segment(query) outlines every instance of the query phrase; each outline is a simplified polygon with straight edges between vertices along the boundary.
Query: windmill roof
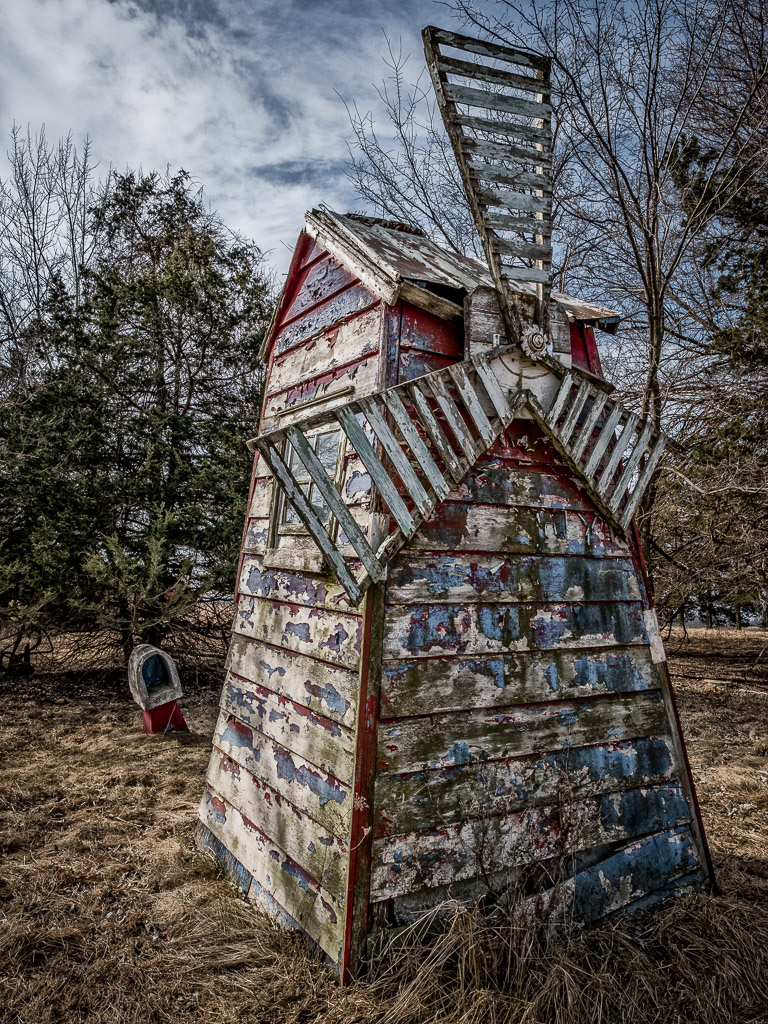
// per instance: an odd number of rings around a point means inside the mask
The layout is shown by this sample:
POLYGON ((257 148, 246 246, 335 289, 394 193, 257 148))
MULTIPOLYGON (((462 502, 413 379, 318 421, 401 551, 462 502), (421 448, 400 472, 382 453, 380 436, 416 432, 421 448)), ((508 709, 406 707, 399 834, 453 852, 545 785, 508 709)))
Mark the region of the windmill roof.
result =
MULTIPOLYGON (((479 286, 494 287, 488 267, 480 260, 447 250, 415 229, 400 223, 352 214, 339 214, 325 207, 308 212, 306 216, 307 231, 387 301, 394 302, 398 296, 402 282, 425 283, 451 289, 470 291, 479 286)), ((552 298, 571 319, 593 323, 611 333, 615 331, 621 316, 619 312, 558 292, 552 292, 552 298)), ((509 290, 525 295, 534 295, 536 286, 529 282, 508 281, 509 290)))

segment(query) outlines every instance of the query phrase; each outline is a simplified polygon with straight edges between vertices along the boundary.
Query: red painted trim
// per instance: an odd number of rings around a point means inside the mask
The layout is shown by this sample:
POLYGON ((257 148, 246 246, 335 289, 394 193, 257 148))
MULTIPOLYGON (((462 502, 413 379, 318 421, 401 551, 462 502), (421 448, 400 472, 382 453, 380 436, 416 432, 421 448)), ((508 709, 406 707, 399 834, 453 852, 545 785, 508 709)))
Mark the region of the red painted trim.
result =
POLYGON ((584 335, 588 366, 589 370, 594 374, 602 379, 605 379, 603 373, 597 344, 595 336, 594 329, 591 325, 584 326, 584 335))
MULTIPOLYGON (((667 660, 662 663, 665 676, 685 769, 690 789, 708 877, 708 884, 711 891, 717 891, 713 865, 707 837, 704 829, 700 806, 684 736, 678 708, 676 696, 667 660)), ((654 607, 653 593, 642 548, 641 540, 636 520, 633 516, 631 531, 632 547, 643 581, 649 609, 654 607)))
POLYGON ((379 669, 371 660, 377 656, 372 650, 374 621, 383 614, 383 600, 376 600, 381 597, 381 584, 370 587, 366 596, 363 647, 361 661, 352 821, 350 832, 350 856, 347 879, 346 918, 341 970, 341 983, 347 986, 360 967, 361 951, 366 937, 370 886, 370 866, 373 835, 373 795, 376 767, 376 742, 378 711, 378 687, 369 688, 369 674, 379 669))

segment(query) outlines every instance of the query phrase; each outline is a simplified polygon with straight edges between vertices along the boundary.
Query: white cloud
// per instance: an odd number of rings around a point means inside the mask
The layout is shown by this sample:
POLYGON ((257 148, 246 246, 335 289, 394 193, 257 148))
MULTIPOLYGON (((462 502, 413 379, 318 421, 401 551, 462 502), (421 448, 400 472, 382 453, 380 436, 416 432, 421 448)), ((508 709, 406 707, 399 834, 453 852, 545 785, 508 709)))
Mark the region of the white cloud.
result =
POLYGON ((371 84, 382 76, 383 30, 413 51, 414 66, 421 63, 419 31, 428 20, 448 21, 445 11, 424 0, 310 2, 306 0, 231 0, 218 6, 208 0, 182 4, 167 0, 142 0, 141 4, 103 0, 18 0, 5 9, 5 59, 0 66, 0 125, 7 133, 13 120, 36 131, 45 122, 50 139, 72 131, 76 139, 89 134, 103 166, 158 168, 182 166, 205 184, 207 196, 229 225, 252 237, 284 270, 292 246, 305 209, 322 201, 345 208, 356 203, 339 165, 346 157, 347 117, 337 91, 369 108, 376 99, 371 84))

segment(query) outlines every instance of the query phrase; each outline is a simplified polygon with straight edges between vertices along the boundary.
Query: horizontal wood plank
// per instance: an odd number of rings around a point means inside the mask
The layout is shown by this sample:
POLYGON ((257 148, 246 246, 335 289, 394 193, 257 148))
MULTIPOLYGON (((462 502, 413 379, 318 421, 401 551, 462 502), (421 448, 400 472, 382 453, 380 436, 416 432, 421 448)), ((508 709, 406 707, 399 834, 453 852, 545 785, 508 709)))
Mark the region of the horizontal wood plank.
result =
POLYGON ((249 821, 234 807, 207 787, 200 810, 200 820, 253 877, 248 897, 258 903, 265 897, 273 899, 288 912, 291 918, 336 962, 340 961, 345 924, 344 904, 325 890, 253 823, 249 821))
POLYGON ((537 706, 433 715, 428 718, 411 718, 380 724, 378 731, 378 771, 399 773, 448 768, 490 759, 512 758, 534 753, 662 734, 668 729, 663 699, 655 690, 579 701, 557 701, 537 706))
POLYGON ((539 102, 523 99, 517 96, 500 92, 474 88, 452 83, 446 82, 444 86, 445 95, 453 102, 489 110, 500 111, 514 115, 544 119, 551 117, 552 109, 551 104, 545 101, 539 102))
POLYGON ((415 658, 453 654, 460 655, 475 655, 539 650, 624 647, 630 645, 647 645, 649 641, 640 601, 538 605, 486 603, 480 604, 388 605, 385 618, 384 658, 415 658))
POLYGON ((380 716, 382 720, 454 711, 500 707, 554 700, 567 700, 610 693, 628 693, 659 688, 659 680, 649 647, 640 646, 608 650, 560 651, 520 653, 481 657, 455 657, 385 661, 382 666, 380 716))
MULTIPOLYGON (((226 755, 261 782, 341 840, 348 841, 351 816, 352 790, 333 777, 254 729, 239 721, 235 716, 222 711, 215 727, 213 743, 214 748, 226 755)), ((244 806, 234 799, 236 806, 244 806)))
POLYGON ((322 577, 264 566, 263 559, 256 555, 246 554, 243 560, 239 582, 239 590, 241 594, 298 605, 350 612, 354 614, 355 610, 348 602, 346 592, 330 573, 322 577))
POLYGON ((230 673, 226 678, 221 700, 221 708, 229 715, 233 715, 240 721, 278 743, 287 750, 334 777, 347 786, 352 785, 354 770, 354 738, 352 732, 337 723, 273 693, 260 686, 239 679, 230 673))
POLYGON ((633 789, 563 805, 526 809, 503 817, 471 821, 434 830, 373 840, 371 900, 385 899, 427 887, 447 885, 481 874, 492 875, 500 871, 648 833, 653 833, 680 826, 689 820, 689 809, 678 783, 668 783, 653 787, 633 789))
POLYGON ((399 554, 390 565, 386 600, 393 604, 471 602, 632 601, 640 599, 640 591, 632 563, 626 559, 597 559, 577 556, 495 555, 461 553, 418 555, 406 551, 399 554))
POLYGON ((320 715, 352 728, 356 720, 356 708, 359 689, 358 672, 256 641, 234 634, 232 639, 226 665, 233 673, 306 707, 320 715))
POLYGON ((357 668, 359 663, 362 631, 362 620, 360 616, 340 611, 303 607, 299 605, 266 600, 240 595, 233 630, 238 634, 331 662, 349 668, 357 668))
POLYGON ((469 551, 588 555, 592 557, 629 557, 629 548, 626 540, 613 532, 609 524, 595 513, 580 514, 556 509, 503 508, 484 505, 467 505, 447 499, 419 528, 411 542, 411 550, 452 551, 469 551))
POLYGON ((573 896, 573 910, 577 919, 587 925, 649 894, 666 888, 671 882, 701 869, 690 828, 683 826, 663 833, 644 838, 577 875, 568 887, 573 896))
POLYGON ((678 774, 670 739, 663 737, 644 737, 623 742, 573 748, 510 760, 492 761, 408 774, 378 773, 375 786, 375 836, 403 834, 477 818, 506 814, 532 806, 540 806, 610 792, 669 781, 678 774))

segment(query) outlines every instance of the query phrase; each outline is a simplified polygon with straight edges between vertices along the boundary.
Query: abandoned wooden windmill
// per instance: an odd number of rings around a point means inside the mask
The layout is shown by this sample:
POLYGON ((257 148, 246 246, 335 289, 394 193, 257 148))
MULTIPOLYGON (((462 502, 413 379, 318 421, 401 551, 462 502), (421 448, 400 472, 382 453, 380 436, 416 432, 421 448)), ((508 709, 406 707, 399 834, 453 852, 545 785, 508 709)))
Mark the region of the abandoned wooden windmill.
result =
POLYGON ((546 872, 525 873, 531 865, 562 865, 556 899, 585 924, 708 877, 708 860, 633 517, 664 446, 664 436, 618 404, 601 373, 593 329, 616 330, 617 314, 550 291, 551 230, 549 64, 543 57, 430 28, 423 33, 429 68, 489 264, 447 253, 406 226, 320 209, 308 214, 267 343, 268 373, 239 576, 237 613, 198 833, 253 902, 307 934, 346 978, 357 969, 372 938, 451 897, 467 900, 538 879, 530 894, 547 894, 546 872))

